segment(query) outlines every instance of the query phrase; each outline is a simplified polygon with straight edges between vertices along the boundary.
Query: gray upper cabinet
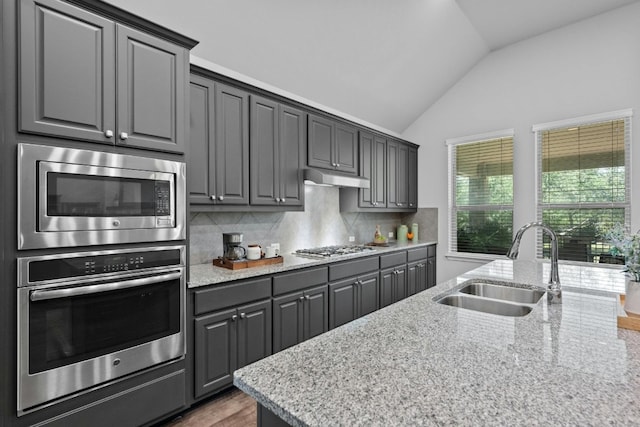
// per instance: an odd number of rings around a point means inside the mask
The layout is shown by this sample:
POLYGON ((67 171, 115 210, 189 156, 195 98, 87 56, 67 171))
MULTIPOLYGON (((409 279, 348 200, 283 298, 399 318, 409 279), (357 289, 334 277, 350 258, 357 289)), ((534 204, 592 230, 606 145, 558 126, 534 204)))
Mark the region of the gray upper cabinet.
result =
POLYGON ((210 165, 215 165, 215 85, 213 81, 191 74, 190 91, 190 138, 188 154, 188 166, 187 175, 189 191, 189 200, 191 204, 212 204, 211 195, 216 194, 214 169, 210 165))
POLYGON ((183 47, 117 23, 59 0, 21 0, 20 5, 20 112, 19 131, 108 144, 116 144, 162 151, 183 152, 185 143, 185 112, 186 70, 188 66, 188 51, 183 47))
POLYGON ((409 147, 408 154, 408 198, 409 196, 408 204, 409 208, 418 208, 418 178, 417 173, 418 157, 418 153, 417 148, 413 147, 409 147))
POLYGON ((308 125, 308 158, 307 162, 308 166, 329 169, 352 174, 357 173, 358 149, 357 130, 355 127, 320 116, 309 114, 308 125))
POLYGON ((216 159, 214 165, 216 176, 217 193, 210 196, 215 196, 216 203, 223 204, 249 204, 249 96, 247 92, 221 84, 216 84, 216 106, 215 119, 216 135, 216 159))
POLYGON ((303 165, 304 129, 304 112, 262 97, 251 96, 250 167, 250 200, 252 205, 281 206, 303 206, 304 202, 303 179, 302 175, 303 165))
POLYGON ((192 74, 190 86, 190 138, 188 154, 188 179, 190 196, 189 200, 192 205, 248 205, 249 198, 249 96, 246 92, 221 84, 200 76, 192 74))
POLYGON ((173 44, 122 25, 117 25, 117 128, 116 143, 128 146, 174 152, 184 152, 185 144, 185 93, 188 56, 186 50, 173 44))
POLYGON ((398 209, 416 208, 417 206, 409 207, 409 146, 402 142, 389 140, 387 143, 387 193, 388 197, 387 202, 387 208, 398 209))
POLYGON ((370 179, 370 188, 359 190, 359 207, 364 208, 385 208, 387 203, 386 200, 387 196, 386 185, 386 139, 364 132, 360 132, 360 144, 359 149, 360 157, 359 161, 360 175, 370 179))

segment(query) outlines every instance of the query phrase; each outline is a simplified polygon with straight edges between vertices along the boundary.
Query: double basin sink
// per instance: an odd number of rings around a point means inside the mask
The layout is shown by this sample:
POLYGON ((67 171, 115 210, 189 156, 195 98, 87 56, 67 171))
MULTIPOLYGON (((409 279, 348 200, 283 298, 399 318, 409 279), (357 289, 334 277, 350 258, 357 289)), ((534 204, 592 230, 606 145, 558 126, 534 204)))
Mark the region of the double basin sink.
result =
POLYGON ((505 316, 520 317, 529 314, 544 294, 545 290, 533 287, 523 287, 519 285, 483 279, 471 279, 461 284, 458 290, 450 294, 434 298, 437 303, 477 311, 505 316))

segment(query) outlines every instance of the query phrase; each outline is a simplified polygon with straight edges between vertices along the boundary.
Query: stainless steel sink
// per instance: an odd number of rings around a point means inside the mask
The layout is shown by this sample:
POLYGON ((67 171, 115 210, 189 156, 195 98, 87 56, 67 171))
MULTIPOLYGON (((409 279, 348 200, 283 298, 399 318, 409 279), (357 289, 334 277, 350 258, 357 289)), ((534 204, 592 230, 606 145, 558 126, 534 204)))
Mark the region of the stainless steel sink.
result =
POLYGON ((475 295, 481 297, 502 300, 517 303, 536 304, 545 293, 543 290, 514 287, 506 286, 483 282, 474 282, 460 289, 460 293, 475 295))
POLYGON ((526 305, 512 304, 490 299, 459 294, 447 296, 439 300, 438 303, 466 309, 505 316, 520 317, 531 313, 532 307, 526 305))
POLYGON ((504 316, 519 317, 529 314, 545 293, 544 289, 533 287, 525 287, 510 283, 477 279, 471 279, 461 284, 457 289, 447 295, 433 298, 438 303, 455 307, 504 316))

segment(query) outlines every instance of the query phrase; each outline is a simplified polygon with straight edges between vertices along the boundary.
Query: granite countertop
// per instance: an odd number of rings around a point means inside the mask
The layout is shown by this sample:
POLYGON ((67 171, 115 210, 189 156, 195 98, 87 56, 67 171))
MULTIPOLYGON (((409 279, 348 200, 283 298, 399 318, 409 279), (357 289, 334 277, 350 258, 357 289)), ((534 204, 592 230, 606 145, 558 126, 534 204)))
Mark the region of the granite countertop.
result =
POLYGON ((437 244, 437 241, 424 241, 426 242, 394 243, 387 247, 378 246, 372 247, 375 250, 364 252, 321 259, 306 258, 290 254, 283 254, 284 262, 281 264, 275 264, 263 267, 259 267, 234 270, 213 266, 212 263, 191 265, 189 279, 189 288, 193 288, 203 286, 222 283, 242 279, 277 273, 286 271, 328 264, 352 259, 419 247, 437 244))
POLYGON ((549 264, 541 262, 498 260, 236 371, 233 383, 293 426, 354 425, 551 425, 640 425, 640 333, 617 328, 617 293, 624 292, 624 277, 618 269, 560 265, 560 278, 563 285, 563 304, 548 304, 544 296, 530 314, 523 317, 506 317, 461 309, 435 303, 433 297, 451 292, 465 280, 477 277, 540 285, 549 278, 549 264))

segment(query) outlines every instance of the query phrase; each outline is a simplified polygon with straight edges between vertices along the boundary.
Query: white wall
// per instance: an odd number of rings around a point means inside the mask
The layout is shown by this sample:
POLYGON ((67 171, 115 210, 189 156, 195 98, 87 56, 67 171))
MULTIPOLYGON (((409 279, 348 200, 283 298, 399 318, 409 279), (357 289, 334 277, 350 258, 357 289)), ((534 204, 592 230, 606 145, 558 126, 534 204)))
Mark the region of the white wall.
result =
MULTIPOLYGON (((476 262, 450 260, 445 257, 448 247, 448 223, 447 152, 444 141, 448 138, 477 134, 514 127, 514 228, 535 219, 535 141, 530 127, 534 124, 629 108, 635 109, 631 128, 640 129, 640 2, 492 52, 480 62, 403 133, 406 138, 420 144, 419 157, 419 207, 439 207, 438 230, 438 282, 478 266, 476 262)), ((640 149, 632 151, 632 189, 640 189, 640 149)), ((534 258, 534 233, 523 239, 520 258, 534 258)), ((632 202, 632 229, 640 229, 640 198, 632 202)))

